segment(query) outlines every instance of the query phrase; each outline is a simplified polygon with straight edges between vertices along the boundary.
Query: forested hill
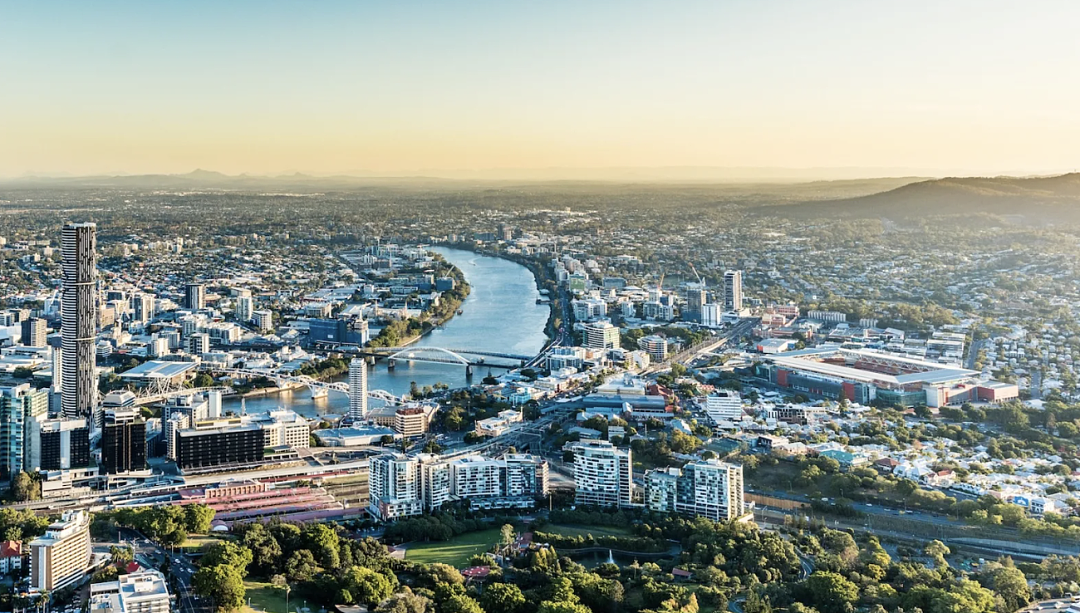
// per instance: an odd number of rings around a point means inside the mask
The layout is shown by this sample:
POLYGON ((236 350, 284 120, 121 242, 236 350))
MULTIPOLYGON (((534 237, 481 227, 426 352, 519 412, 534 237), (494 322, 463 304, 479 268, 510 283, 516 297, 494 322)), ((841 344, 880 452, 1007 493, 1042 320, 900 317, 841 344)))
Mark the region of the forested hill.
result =
POLYGON ((1080 172, 1051 177, 1025 178, 1004 177, 988 178, 947 178, 913 183, 880 193, 854 198, 812 201, 786 205, 759 207, 758 211, 764 214, 778 214, 782 212, 785 216, 803 218, 838 217, 865 217, 904 219, 943 215, 966 216, 984 214, 1007 216, 1017 216, 1022 220, 1036 223, 1080 221, 1080 172))

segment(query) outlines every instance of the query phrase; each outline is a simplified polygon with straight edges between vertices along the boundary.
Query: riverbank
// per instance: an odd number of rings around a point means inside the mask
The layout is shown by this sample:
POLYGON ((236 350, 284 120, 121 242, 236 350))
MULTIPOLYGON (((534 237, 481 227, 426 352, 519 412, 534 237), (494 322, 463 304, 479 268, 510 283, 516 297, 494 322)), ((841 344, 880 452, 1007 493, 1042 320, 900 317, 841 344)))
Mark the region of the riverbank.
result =
POLYGON ((547 322, 545 326, 545 334, 549 342, 554 341, 557 337, 558 330, 566 320, 566 316, 562 311, 562 306, 558 293, 558 284, 542 263, 533 258, 503 253, 497 251, 479 250, 473 243, 450 243, 448 247, 471 252, 482 256, 503 259, 523 266, 531 273, 538 291, 546 291, 550 310, 547 322))
POLYGON ((461 269, 437 252, 428 250, 444 268, 448 268, 447 275, 454 280, 454 287, 450 290, 440 293, 438 304, 431 304, 417 317, 393 321, 381 330, 377 336, 369 342, 368 346, 373 348, 384 347, 401 347, 413 344, 428 334, 452 320, 471 293, 471 287, 461 269))

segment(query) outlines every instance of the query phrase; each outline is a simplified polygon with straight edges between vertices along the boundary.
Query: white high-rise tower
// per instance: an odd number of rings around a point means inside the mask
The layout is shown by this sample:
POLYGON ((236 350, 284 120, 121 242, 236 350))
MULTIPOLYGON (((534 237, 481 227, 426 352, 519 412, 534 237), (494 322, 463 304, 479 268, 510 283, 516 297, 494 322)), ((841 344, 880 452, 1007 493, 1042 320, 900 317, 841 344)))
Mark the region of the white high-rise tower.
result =
POLYGON ((93 417, 97 401, 96 359, 95 349, 97 318, 96 223, 69 223, 64 226, 62 233, 63 282, 62 299, 62 409, 64 418, 93 417))
POLYGON ((347 417, 354 422, 365 420, 368 411, 367 384, 367 365, 363 358, 353 358, 350 363, 349 370, 349 409, 347 417))
POLYGON ((725 309, 729 311, 740 311, 743 306, 742 270, 729 270, 724 273, 725 283, 725 309))

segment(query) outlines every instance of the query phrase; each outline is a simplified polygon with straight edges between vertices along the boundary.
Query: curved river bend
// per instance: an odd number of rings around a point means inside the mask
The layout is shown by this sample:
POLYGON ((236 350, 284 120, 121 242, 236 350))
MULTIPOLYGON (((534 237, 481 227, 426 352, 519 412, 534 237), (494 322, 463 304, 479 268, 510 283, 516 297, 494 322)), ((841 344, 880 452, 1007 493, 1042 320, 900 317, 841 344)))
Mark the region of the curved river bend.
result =
MULTIPOLYGON (((533 274, 524 266, 505 259, 479 255, 465 250, 435 247, 431 251, 437 252, 462 271, 471 288, 470 294, 460 308, 463 312, 413 345, 418 347, 431 346, 533 355, 539 352, 546 342, 545 328, 549 315, 550 306, 535 303, 539 294, 533 274)), ((471 380, 466 378, 464 366, 399 362, 394 370, 387 370, 386 360, 380 360, 369 372, 369 388, 386 390, 398 396, 407 393, 413 381, 421 387, 441 382, 452 387, 463 387, 488 375, 488 369, 481 366, 475 367, 471 380)), ((250 412, 261 412, 281 407, 290 408, 305 416, 345 413, 348 404, 346 395, 332 392, 325 397, 313 401, 307 389, 302 389, 246 399, 246 409, 250 412)), ((239 412, 240 401, 237 397, 224 400, 224 407, 239 412)), ((495 368, 494 373, 505 372, 495 368)))

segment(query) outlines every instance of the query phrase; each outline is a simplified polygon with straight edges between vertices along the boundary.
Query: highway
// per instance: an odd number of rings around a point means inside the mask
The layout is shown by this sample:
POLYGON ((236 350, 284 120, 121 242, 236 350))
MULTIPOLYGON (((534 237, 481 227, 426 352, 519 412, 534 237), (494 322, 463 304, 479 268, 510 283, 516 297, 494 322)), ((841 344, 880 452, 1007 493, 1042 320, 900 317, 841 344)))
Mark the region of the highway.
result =
POLYGON ((667 369, 671 364, 678 363, 685 365, 690 365, 698 359, 719 349, 725 345, 732 339, 747 335, 759 320, 755 319, 743 319, 738 322, 713 339, 687 349, 677 354, 670 356, 668 360, 651 365, 642 372, 643 377, 667 369))

